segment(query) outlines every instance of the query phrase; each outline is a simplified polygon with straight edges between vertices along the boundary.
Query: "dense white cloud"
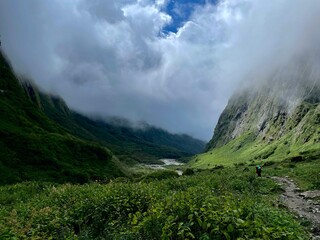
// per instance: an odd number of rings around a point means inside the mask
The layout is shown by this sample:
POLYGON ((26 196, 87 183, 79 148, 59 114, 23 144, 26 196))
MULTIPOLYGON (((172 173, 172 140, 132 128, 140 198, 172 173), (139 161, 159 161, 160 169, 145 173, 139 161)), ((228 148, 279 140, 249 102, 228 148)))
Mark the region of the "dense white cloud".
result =
POLYGON ((228 99, 241 80, 252 79, 256 81, 301 52, 312 51, 318 46, 320 35, 317 26, 319 20, 320 1, 311 0, 306 3, 299 0, 277 0, 265 1, 243 0, 223 0, 216 6, 208 4, 196 7, 189 20, 175 33, 163 34, 162 29, 172 22, 172 17, 163 11, 169 0, 49 0, 1 0, 0 5, 0 32, 2 36, 3 48, 18 72, 32 78, 44 90, 61 95, 72 108, 84 113, 103 116, 114 115, 128 118, 132 120, 143 120, 175 132, 185 132, 204 139, 211 137, 213 127, 228 99))

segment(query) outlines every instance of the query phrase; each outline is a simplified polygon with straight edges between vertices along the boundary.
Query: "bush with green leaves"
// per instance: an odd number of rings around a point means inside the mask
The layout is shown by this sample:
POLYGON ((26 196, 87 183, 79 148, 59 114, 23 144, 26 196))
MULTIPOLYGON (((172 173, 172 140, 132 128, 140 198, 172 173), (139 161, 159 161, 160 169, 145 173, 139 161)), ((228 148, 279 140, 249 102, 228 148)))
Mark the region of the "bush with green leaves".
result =
POLYGON ((276 208, 274 203, 280 190, 278 185, 270 179, 255 178, 254 173, 240 172, 235 169, 227 168, 218 170, 214 173, 204 172, 189 176, 144 182, 132 183, 112 182, 105 185, 94 183, 82 185, 73 185, 69 184, 57 185, 32 182, 0 187, 0 239, 100 239, 307 239, 305 231, 294 217, 285 210, 276 208))
POLYGON ((174 171, 170 170, 156 170, 146 175, 141 178, 142 181, 147 181, 162 180, 171 178, 175 178, 179 177, 178 173, 174 171))
POLYGON ((181 175, 189 176, 194 174, 195 173, 193 169, 191 168, 186 168, 183 172, 183 174, 181 175))

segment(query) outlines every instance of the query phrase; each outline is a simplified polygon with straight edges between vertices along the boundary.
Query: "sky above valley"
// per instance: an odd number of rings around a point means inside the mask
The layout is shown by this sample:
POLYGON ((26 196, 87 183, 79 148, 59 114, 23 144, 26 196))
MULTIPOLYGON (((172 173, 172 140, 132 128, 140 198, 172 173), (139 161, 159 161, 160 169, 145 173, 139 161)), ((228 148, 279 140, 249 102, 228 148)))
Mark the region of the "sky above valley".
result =
POLYGON ((71 108, 81 113, 102 118, 113 116, 126 118, 132 121, 144 121, 176 133, 186 133, 201 139, 208 140, 212 137, 214 127, 230 96, 250 76, 251 81, 258 81, 265 78, 275 68, 301 53, 318 51, 320 36, 318 24, 320 20, 320 1, 282 0, 258 1, 252 0, 65 0, 0 0, 0 32, 3 50, 10 60, 17 73, 34 81, 42 90, 62 97, 71 108))

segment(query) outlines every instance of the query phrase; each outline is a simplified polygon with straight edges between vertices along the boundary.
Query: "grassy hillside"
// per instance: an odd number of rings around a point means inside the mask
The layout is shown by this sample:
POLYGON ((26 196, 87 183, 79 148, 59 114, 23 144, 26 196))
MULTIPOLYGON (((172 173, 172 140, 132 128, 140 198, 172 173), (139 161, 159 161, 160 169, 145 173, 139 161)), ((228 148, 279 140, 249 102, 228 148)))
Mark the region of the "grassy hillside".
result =
POLYGON ((280 161, 288 159, 293 161, 301 159, 301 160, 315 159, 320 158, 320 148, 319 144, 308 144, 298 145, 290 144, 291 139, 294 137, 293 134, 288 134, 270 144, 266 144, 263 142, 256 142, 253 133, 247 133, 236 139, 231 141, 224 146, 215 148, 205 153, 196 156, 188 163, 197 168, 213 168, 219 165, 230 166, 244 163, 248 163, 254 165, 258 164, 262 165, 271 161, 280 161))
POLYGON ((109 150, 94 143, 82 140, 65 132, 63 128, 50 119, 34 104, 30 100, 17 79, 14 75, 11 68, 0 52, 0 156, 0 184, 28 180, 40 180, 62 182, 85 182, 90 179, 101 178, 112 178, 124 175, 118 162, 109 150))
POLYGON ((185 135, 175 135, 161 129, 146 125, 142 128, 134 128, 124 125, 118 125, 101 121, 93 120, 72 111, 67 106, 62 99, 42 93, 26 81, 21 84, 14 74, 4 57, 0 53, 0 137, 0 169, 3 173, 0 177, 0 183, 9 183, 27 180, 38 180, 64 182, 85 182, 91 179, 100 179, 124 176, 124 168, 108 149, 112 150, 123 163, 134 164, 138 162, 156 162, 161 158, 178 158, 188 156, 200 152, 204 149, 204 142, 197 140, 185 135))
POLYGON ((45 113, 49 118, 53 120, 67 132, 80 138, 97 142, 111 149, 120 159, 128 164, 132 163, 143 162, 147 163, 154 162, 161 158, 177 158, 189 156, 203 151, 205 146, 204 142, 186 135, 172 134, 162 129, 151 126, 147 124, 137 127, 131 127, 129 122, 122 119, 113 118, 108 121, 98 120, 94 120, 75 112, 71 111, 61 98, 41 93, 37 89, 29 83, 25 81, 24 86, 26 92, 35 105, 45 113))
POLYGON ((312 91, 305 86, 305 91, 302 96, 293 106, 289 106, 286 101, 280 98, 271 90, 268 91, 264 89, 253 94, 245 92, 240 95, 236 95, 230 100, 228 105, 222 114, 216 127, 213 138, 208 144, 206 153, 194 157, 191 163, 194 167, 206 168, 218 165, 227 165, 238 164, 242 162, 248 162, 254 164, 262 164, 266 161, 278 161, 286 159, 294 159, 315 158, 320 156, 320 89, 313 86, 312 91))

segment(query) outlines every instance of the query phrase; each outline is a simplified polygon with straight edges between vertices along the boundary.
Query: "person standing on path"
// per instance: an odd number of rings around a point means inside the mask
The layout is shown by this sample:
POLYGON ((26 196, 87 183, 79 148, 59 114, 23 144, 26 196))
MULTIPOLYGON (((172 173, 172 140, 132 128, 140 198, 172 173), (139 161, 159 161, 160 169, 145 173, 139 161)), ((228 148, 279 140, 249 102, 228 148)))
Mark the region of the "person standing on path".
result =
POLYGON ((259 178, 260 176, 261 178, 262 169, 260 165, 256 166, 256 172, 259 178))

